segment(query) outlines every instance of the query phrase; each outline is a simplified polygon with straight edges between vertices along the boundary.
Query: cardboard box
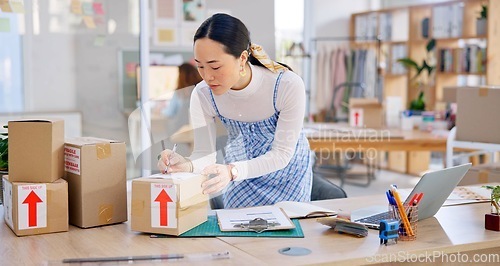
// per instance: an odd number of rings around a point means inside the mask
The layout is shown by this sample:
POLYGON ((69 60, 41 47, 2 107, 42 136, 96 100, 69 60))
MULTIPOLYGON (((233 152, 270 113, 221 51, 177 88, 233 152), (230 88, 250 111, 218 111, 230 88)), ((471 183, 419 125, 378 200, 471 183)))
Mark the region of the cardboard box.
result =
POLYGON ((63 179, 59 179, 52 183, 34 183, 12 182, 5 175, 2 180, 4 188, 4 218, 7 224, 17 236, 21 236, 60 232, 68 231, 68 183, 63 179))
POLYGON ((351 127, 359 127, 373 128, 375 129, 384 127, 383 114, 383 108, 382 104, 378 102, 378 99, 372 98, 350 98, 349 103, 349 123, 351 127))
POLYGON ((469 170, 462 179, 458 185, 460 186, 464 186, 477 184, 492 183, 500 182, 500 162, 492 163, 473 166, 469 170))
POLYGON ((8 140, 9 164, 9 177, 12 182, 21 182, 50 183, 64 176, 64 120, 14 120, 8 122, 8 130, 9 136, 8 140))
POLYGON ((488 143, 500 143, 500 120, 496 116, 500 111, 500 87, 487 86, 485 87, 462 87, 457 90, 457 98, 456 139, 462 141, 470 141, 488 143))
POLYGON ((67 139, 64 149, 65 159, 65 179, 67 180, 69 188, 69 220, 70 224, 85 228, 118 223, 127 221, 127 200, 126 177, 126 146, 124 142, 90 137, 81 137, 77 138, 67 139))
POLYGON ((459 87, 444 87, 443 90, 443 96, 442 101, 449 103, 456 103, 457 101, 457 89, 458 91, 459 87))
POLYGON ((131 224, 131 229, 136 231, 172 235, 179 235, 199 225, 207 220, 208 212, 208 195, 202 195, 201 183, 207 178, 205 176, 188 173, 176 173, 171 175, 154 175, 150 177, 135 179, 132 182, 131 224))

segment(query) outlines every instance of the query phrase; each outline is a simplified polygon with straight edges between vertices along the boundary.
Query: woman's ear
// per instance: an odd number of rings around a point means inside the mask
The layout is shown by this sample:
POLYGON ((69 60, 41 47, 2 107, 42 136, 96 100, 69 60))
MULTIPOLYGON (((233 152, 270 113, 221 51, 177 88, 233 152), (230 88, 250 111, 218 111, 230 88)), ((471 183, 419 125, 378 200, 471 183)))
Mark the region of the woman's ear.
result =
POLYGON ((242 52, 240 56, 240 60, 242 61, 243 65, 247 63, 245 62, 247 62, 249 57, 248 50, 247 52, 246 50, 242 52))

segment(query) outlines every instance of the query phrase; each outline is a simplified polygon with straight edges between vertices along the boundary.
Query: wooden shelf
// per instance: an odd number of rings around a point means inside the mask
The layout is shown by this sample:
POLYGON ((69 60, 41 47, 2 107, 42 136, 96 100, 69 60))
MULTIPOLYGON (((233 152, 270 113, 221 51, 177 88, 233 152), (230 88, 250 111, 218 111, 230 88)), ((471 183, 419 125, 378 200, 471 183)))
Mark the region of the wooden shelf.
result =
MULTIPOLYGON (((357 36, 356 29, 360 28, 356 24, 358 16, 369 16, 376 23, 377 34, 382 40, 379 52, 379 62, 386 64, 380 76, 383 80, 383 97, 397 96, 401 97, 403 106, 407 107, 412 100, 416 99, 421 90, 424 90, 426 105, 428 110, 442 110, 443 88, 450 86, 457 86, 464 76, 473 78, 481 76, 479 80, 491 85, 500 85, 500 30, 500 17, 494 15, 500 13, 500 0, 457 0, 452 1, 429 4, 392 8, 353 14, 351 16, 351 36, 357 36), (486 47, 486 67, 476 68, 469 68, 476 71, 485 69, 485 73, 471 72, 439 72, 439 51, 474 45, 478 43, 482 49, 486 47), (416 73, 414 69, 409 69, 406 74, 391 74, 398 58, 394 58, 394 49, 401 49, 406 46, 406 57, 410 58, 421 65, 424 59, 428 62, 436 62, 436 69, 432 76, 427 79, 426 74, 420 76, 428 86, 417 87, 413 78, 416 73), (490 15, 487 22, 486 34, 477 35, 476 22, 483 4, 488 5, 488 11, 490 15), (426 45, 431 39, 436 39, 436 45, 432 53, 426 52, 426 45), (428 27, 423 27, 426 22, 428 27)), ((415 162, 409 154, 391 154, 395 156, 401 156, 402 169, 419 171, 412 168, 415 162)), ((460 69, 454 64, 452 70, 461 69, 468 69, 471 65, 460 69)), ((363 42, 357 41, 355 47, 363 47, 363 42)), ((423 171, 429 166, 425 165, 423 171)), ((392 164, 389 168, 395 168, 392 164)), ((458 55, 459 50, 455 50, 458 55)), ((446 69, 450 69, 448 65, 446 69)))
MULTIPOLYGON (((441 98, 443 86, 456 86, 459 80, 457 76, 485 76, 486 85, 500 84, 500 47, 500 32, 496 29, 500 28, 500 17, 492 15, 500 13, 500 0, 457 0, 446 2, 385 9, 352 14, 351 19, 351 36, 356 36, 356 23, 358 16, 368 16, 377 23, 377 34, 385 39, 381 42, 380 62, 385 62, 385 68, 382 77, 386 80, 398 80, 396 81, 384 82, 384 97, 393 96, 392 93, 396 92, 398 96, 402 95, 400 86, 402 85, 401 79, 406 77, 406 98, 402 100, 405 106, 418 95, 421 89, 414 86, 415 80, 411 79, 417 73, 411 69, 405 74, 391 74, 394 63, 398 58, 393 58, 393 50, 403 45, 407 49, 406 56, 421 64, 424 59, 429 62, 429 56, 434 58, 437 71, 440 65, 438 53, 441 49, 463 48, 464 45, 473 45, 477 42, 482 48, 486 47, 486 72, 434 72, 434 82, 428 80, 424 81, 435 85, 425 96, 428 110, 435 110, 436 100, 441 98), (487 22, 487 34, 477 35, 476 22, 483 4, 488 5, 488 12, 490 16, 487 22), (432 54, 427 53, 425 47, 433 37, 436 41, 436 46, 432 54), (424 19, 428 24, 428 29, 424 30, 423 23, 424 19), (376 21, 373 16, 377 16, 376 21)), ((354 45, 361 47, 369 42, 357 41, 354 45)))

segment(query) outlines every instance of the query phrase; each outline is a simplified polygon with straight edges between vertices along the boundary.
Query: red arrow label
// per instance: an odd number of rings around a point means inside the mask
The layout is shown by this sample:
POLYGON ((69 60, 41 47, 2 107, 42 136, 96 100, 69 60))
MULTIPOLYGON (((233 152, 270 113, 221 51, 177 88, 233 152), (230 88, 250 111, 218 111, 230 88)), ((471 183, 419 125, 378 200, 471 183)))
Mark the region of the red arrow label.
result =
POLYGON ((31 227, 36 227, 37 225, 37 203, 39 203, 43 202, 39 197, 34 191, 31 191, 23 202, 23 204, 28 204, 28 226, 31 227))
POLYGON ((159 202, 160 204, 160 226, 168 226, 168 218, 167 203, 169 202, 173 202, 173 201, 169 196, 163 188, 162 190, 159 194, 155 200, 155 202, 159 202))
POLYGON ((358 123, 359 113, 357 112, 356 111, 354 115, 355 117, 355 124, 357 127, 358 123))

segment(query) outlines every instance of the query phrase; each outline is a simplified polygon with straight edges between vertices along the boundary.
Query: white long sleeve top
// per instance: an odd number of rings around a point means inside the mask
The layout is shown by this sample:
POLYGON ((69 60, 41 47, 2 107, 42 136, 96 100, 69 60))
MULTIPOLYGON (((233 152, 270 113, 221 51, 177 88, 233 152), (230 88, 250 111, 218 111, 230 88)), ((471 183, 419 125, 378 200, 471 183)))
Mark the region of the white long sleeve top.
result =
MULTIPOLYGON (((280 112, 274 139, 271 150, 261 156, 248 160, 233 163, 239 172, 237 180, 253 178, 279 170, 287 166, 293 156, 298 139, 303 126, 303 121, 305 113, 306 99, 304 82, 298 75, 291 71, 285 71, 282 77, 278 89, 276 101, 276 108, 280 112)), ((245 122, 254 122, 266 119, 272 116, 275 112, 273 104, 273 95, 278 73, 274 73, 262 67, 250 65, 252 73, 252 78, 248 86, 241 90, 230 90, 222 95, 214 95, 215 102, 221 115, 229 119, 245 122)), ((218 115, 213 106, 210 94, 210 88, 203 80, 195 88, 191 97, 190 111, 192 126, 194 130, 194 150, 190 157, 193 163, 194 172, 200 172, 203 168, 216 162, 216 128, 214 119, 218 115)))

